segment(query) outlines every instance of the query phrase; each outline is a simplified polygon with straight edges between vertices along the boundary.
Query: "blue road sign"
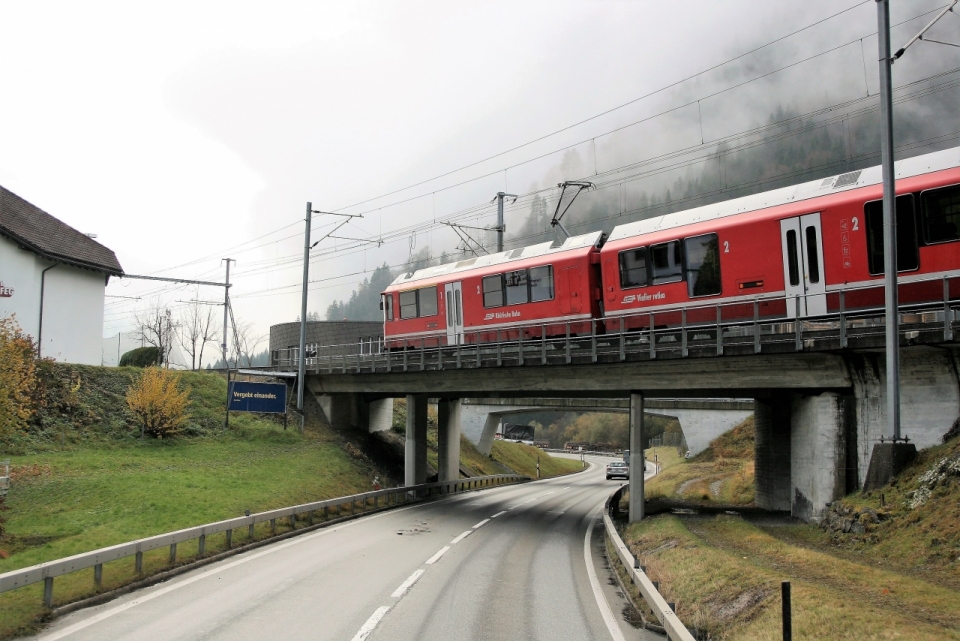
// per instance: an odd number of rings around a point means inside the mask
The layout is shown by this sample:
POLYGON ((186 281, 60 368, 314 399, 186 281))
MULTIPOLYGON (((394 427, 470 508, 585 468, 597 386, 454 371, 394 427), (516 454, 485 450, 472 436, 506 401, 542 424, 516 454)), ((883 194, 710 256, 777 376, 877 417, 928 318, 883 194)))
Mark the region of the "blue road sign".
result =
POLYGON ((230 384, 229 411, 241 411, 263 413, 286 413, 286 396, 287 388, 286 384, 232 381, 230 384))

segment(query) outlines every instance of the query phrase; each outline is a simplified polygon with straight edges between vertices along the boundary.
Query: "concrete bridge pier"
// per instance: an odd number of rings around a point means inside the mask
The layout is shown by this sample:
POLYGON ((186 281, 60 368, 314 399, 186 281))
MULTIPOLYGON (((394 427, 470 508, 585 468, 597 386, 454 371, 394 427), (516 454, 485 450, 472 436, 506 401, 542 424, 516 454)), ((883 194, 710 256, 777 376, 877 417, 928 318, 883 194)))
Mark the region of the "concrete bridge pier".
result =
POLYGON ((755 442, 755 502, 757 506, 765 509, 787 511, 791 506, 791 478, 790 474, 791 460, 790 398, 788 394, 781 393, 754 400, 755 442))
POLYGON ((439 399, 438 407, 438 481, 453 481, 459 479, 460 439, 461 399, 439 399))
POLYGON ((428 396, 420 394, 406 396, 407 409, 405 451, 405 478, 404 482, 406 486, 416 485, 426 483, 427 473, 427 410, 428 396))
POLYGON ((368 401, 360 393, 347 393, 325 394, 315 389, 312 384, 316 382, 307 378, 308 388, 320 406, 322 417, 330 426, 339 429, 349 428, 370 432, 384 431, 391 428, 393 419, 393 398, 390 397, 368 401))
POLYGON ((644 500, 645 496, 644 485, 645 460, 643 444, 644 395, 640 392, 631 392, 630 397, 629 420, 629 443, 630 447, 629 470, 629 523, 638 522, 644 518, 644 500))
POLYGON ((859 488, 858 462, 857 457, 856 401, 853 395, 828 392, 809 394, 774 392, 768 396, 755 399, 755 500, 758 507, 786 511, 806 521, 817 520, 827 504, 859 488))

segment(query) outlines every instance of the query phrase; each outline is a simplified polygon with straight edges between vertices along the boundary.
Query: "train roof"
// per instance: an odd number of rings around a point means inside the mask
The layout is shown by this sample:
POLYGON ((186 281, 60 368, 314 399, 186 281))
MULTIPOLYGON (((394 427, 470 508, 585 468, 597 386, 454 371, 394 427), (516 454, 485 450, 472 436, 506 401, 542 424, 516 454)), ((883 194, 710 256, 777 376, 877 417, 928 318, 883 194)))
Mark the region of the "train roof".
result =
MULTIPOLYGON (((707 221, 841 192, 866 186, 880 184, 882 179, 880 165, 868 168, 730 200, 633 222, 615 227, 607 241, 613 241, 707 221)), ((895 163, 895 175, 897 180, 960 166, 960 146, 901 160, 895 163)))
POLYGON ((501 252, 431 267, 400 275, 391 283, 391 287, 437 277, 443 275, 513 262, 525 259, 598 246, 603 236, 603 232, 597 231, 568 238, 562 243, 551 241, 501 252))

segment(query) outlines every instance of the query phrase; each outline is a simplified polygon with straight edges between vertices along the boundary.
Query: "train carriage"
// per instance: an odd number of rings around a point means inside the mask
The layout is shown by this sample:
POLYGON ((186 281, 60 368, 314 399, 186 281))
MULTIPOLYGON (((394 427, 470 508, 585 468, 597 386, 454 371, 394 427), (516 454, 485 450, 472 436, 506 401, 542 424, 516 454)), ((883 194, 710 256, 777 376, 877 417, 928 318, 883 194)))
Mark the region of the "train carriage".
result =
MULTIPOLYGON (((601 253, 606 331, 680 325, 714 324, 719 320, 813 317, 844 310, 854 311, 883 306, 883 257, 882 194, 880 166, 615 227, 601 253)), ((960 296, 960 153, 960 151, 956 148, 896 162, 899 290, 901 304, 943 300, 945 286, 951 299, 960 296)))
POLYGON ((589 333, 592 319, 600 317, 599 249, 605 237, 600 231, 566 239, 562 244, 548 242, 423 269, 399 276, 382 295, 381 307, 384 311, 384 335, 388 348, 423 347, 503 340, 516 340, 522 332, 525 339, 564 333, 568 322, 572 333, 589 333))
MULTIPOLYGON (((570 238, 560 245, 550 242, 424 269, 398 277, 382 295, 387 346, 391 349, 532 338, 704 325, 741 320, 811 319, 844 310, 852 312, 883 307, 883 241, 881 168, 870 168, 619 226, 606 238, 600 231, 570 238)), ((960 147, 906 159, 896 163, 899 293, 901 306, 960 298, 960 147)))

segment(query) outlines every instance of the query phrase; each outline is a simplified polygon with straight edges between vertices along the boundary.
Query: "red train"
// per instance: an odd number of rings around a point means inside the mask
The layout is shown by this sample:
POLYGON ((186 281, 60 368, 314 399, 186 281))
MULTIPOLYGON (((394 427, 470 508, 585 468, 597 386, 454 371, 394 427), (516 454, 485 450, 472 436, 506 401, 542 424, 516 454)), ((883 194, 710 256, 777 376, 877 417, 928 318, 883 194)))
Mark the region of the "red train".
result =
MULTIPOLYGON (((508 340, 566 334, 581 334, 700 323, 752 318, 758 313, 764 320, 819 316, 837 311, 841 305, 852 311, 883 306, 883 240, 880 166, 618 226, 607 238, 601 231, 573 237, 560 244, 549 242, 424 269, 398 277, 382 295, 385 340, 390 348, 508 340)), ((949 283, 951 299, 960 298, 960 279, 943 280, 960 276, 960 147, 899 161, 896 165, 900 299, 903 304, 944 300, 944 281, 949 283)))

